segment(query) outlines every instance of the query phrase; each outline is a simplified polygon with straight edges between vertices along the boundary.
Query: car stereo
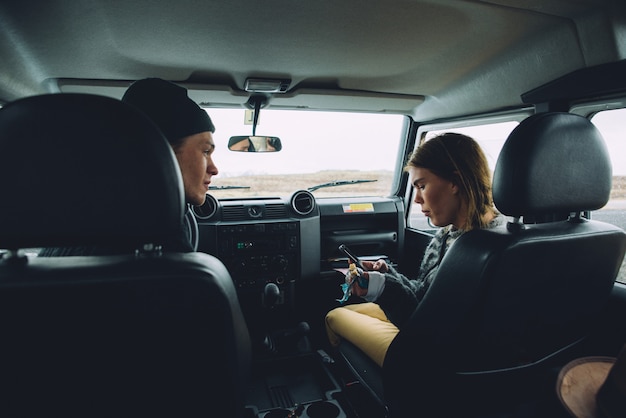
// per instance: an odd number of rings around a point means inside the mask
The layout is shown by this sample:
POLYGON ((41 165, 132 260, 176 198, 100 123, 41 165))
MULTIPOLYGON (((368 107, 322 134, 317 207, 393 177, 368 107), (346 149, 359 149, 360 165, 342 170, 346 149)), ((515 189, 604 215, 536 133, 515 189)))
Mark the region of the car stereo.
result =
POLYGON ((279 285, 297 278, 300 273, 300 229, 297 221, 289 221, 285 222, 255 223, 231 225, 217 225, 217 256, 227 267, 238 288, 243 289, 262 289, 266 283, 275 283, 279 285))

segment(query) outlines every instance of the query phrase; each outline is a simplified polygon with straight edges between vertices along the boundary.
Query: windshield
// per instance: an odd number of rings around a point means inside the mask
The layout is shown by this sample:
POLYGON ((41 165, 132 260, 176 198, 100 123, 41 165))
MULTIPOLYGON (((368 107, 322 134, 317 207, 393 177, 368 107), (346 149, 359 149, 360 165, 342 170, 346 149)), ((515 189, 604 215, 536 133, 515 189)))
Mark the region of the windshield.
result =
POLYGON ((281 151, 259 153, 235 152, 228 150, 229 137, 252 134, 252 124, 246 124, 246 113, 244 109, 228 109, 208 108, 207 111, 217 128, 213 136, 216 146, 213 157, 220 173, 212 179, 210 194, 217 198, 234 198, 289 196, 293 191, 314 188, 312 192, 317 197, 378 196, 390 196, 398 152, 404 130, 404 117, 400 115, 265 109, 260 111, 256 135, 279 137, 282 144, 281 151))

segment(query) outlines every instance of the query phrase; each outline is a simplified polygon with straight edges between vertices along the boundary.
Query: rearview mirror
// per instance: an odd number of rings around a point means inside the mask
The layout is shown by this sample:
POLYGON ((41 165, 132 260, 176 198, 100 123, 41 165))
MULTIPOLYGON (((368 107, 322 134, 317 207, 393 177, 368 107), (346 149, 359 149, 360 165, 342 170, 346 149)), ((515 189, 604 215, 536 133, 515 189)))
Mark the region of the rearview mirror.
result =
POLYGON ((228 146, 229 150, 241 152, 276 152, 282 150, 282 144, 280 138, 276 137, 260 136, 234 136, 229 139, 228 146))

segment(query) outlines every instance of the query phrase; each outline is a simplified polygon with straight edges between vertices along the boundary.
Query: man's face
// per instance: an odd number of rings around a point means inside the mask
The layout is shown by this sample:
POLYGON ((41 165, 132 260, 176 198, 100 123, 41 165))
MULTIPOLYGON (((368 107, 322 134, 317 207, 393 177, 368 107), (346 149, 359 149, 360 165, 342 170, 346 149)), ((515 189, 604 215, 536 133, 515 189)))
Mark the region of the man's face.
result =
POLYGON ((204 203, 212 176, 218 174, 218 169, 212 159, 212 155, 215 149, 215 146, 211 132, 207 131, 185 137, 182 141, 174 150, 177 159, 181 170, 184 186, 186 202, 190 204, 198 206, 204 203))

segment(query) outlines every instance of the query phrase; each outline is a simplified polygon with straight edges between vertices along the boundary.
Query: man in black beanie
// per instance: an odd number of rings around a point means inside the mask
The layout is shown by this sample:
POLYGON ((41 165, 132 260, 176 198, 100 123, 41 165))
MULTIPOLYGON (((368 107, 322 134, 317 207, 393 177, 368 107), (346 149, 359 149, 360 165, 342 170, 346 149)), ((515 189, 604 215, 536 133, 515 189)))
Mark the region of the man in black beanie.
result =
MULTIPOLYGON (((164 246, 163 250, 181 252, 197 251, 198 241, 198 228, 196 219, 191 210, 189 205, 200 205, 204 203, 212 176, 218 174, 218 169, 211 158, 215 147, 212 135, 215 128, 208 114, 189 98, 186 89, 173 83, 157 78, 148 78, 134 82, 127 90, 121 100, 139 109, 159 128, 170 144, 178 161, 184 185, 185 200, 187 205, 179 236, 174 237, 164 246)), ((66 248, 44 248, 39 253, 39 257, 115 254, 117 250, 105 248, 68 247, 66 248)))
POLYGON ((187 207, 185 215, 187 234, 191 245, 190 250, 195 250, 197 246, 197 222, 188 205, 200 205, 204 203, 212 176, 218 174, 218 169, 211 158, 215 147, 212 134, 216 129, 207 113, 188 97, 186 89, 173 83, 157 78, 147 78, 134 82, 127 90, 121 100, 137 108, 149 117, 160 129, 170 144, 178 161, 183 179, 185 196, 187 207))
POLYGON ((216 129, 207 113, 188 97, 186 89, 173 83, 157 78, 148 78, 134 82, 124 94, 121 100, 137 108, 149 117, 160 129, 172 147, 180 166, 184 184, 186 201, 192 205, 200 205, 204 203, 207 190, 212 176, 218 174, 218 170, 212 160, 211 155, 215 147, 212 135, 216 129))

